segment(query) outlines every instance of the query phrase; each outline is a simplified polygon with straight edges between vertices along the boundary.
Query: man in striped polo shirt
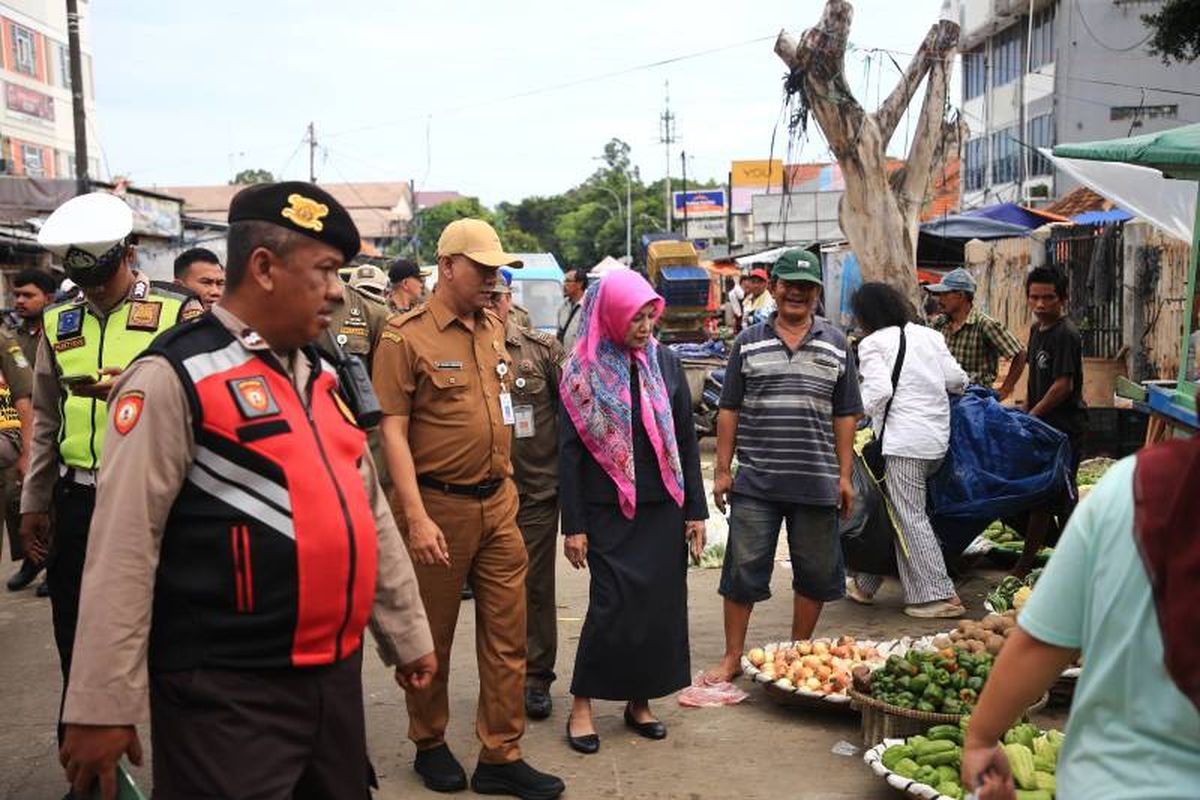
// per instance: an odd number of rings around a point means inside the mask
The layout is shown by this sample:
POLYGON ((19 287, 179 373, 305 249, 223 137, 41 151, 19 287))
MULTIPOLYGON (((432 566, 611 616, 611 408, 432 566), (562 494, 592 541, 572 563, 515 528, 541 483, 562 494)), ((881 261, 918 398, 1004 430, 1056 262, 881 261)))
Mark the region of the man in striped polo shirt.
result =
POLYGON ((753 605, 770 597, 770 582, 780 527, 786 522, 793 573, 793 640, 810 638, 824 603, 844 596, 844 571, 836 513, 848 514, 854 497, 851 479, 854 433, 862 408, 855 366, 844 334, 814 312, 821 295, 822 278, 817 256, 798 248, 782 254, 772 268, 769 287, 777 309, 764 321, 746 328, 737 337, 729 359, 720 405, 713 500, 723 512, 728 495, 731 508, 729 537, 719 589, 724 599, 725 653, 719 665, 708 673, 710 680, 729 680, 738 674, 753 605), (736 477, 730 471, 735 448, 739 465, 736 477))

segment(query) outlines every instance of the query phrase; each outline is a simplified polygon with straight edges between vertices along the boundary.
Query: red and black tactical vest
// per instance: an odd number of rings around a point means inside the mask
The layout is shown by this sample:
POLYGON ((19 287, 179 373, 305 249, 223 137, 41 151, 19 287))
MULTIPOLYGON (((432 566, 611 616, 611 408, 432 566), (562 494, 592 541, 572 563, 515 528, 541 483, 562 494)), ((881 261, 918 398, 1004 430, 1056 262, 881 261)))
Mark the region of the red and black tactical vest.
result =
POLYGON ((209 313, 193 324, 176 328, 159 338, 145 353, 164 356, 174 368, 186 392, 193 420, 196 455, 165 526, 156 582, 149 658, 152 671, 212 667, 242 669, 316 666, 338 661, 356 652, 372 608, 376 579, 377 541, 373 513, 358 469, 367 441, 339 395, 335 370, 310 347, 304 353, 316 367, 305 388, 308 404, 270 353, 248 349, 209 313))

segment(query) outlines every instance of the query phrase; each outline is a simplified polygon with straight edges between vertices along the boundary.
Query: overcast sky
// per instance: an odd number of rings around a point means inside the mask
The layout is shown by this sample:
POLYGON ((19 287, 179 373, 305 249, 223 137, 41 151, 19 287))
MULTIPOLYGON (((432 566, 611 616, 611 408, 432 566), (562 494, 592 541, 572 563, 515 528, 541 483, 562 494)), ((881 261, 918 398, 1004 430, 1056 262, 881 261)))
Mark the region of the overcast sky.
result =
MULTIPOLYGON (((674 146, 672 175, 680 175, 679 149, 688 151, 690 176, 725 178, 731 159, 767 158, 781 109, 783 65, 772 52, 774 36, 782 26, 797 33, 816 22, 824 4, 818 0, 759 0, 751 4, 695 0, 686 3, 620 0, 593 3, 541 0, 441 2, 381 0, 252 0, 181 3, 158 0, 109 0, 90 4, 103 177, 126 174, 140 187, 222 183, 242 168, 263 168, 286 178, 308 178, 308 150, 301 143, 309 120, 317 125, 317 181, 415 179, 418 189, 457 190, 489 203, 563 191, 589 175, 605 142, 615 136, 627 141, 644 180, 659 179, 666 166, 658 129, 667 80, 679 142, 674 146), (663 66, 646 66, 667 59, 704 53, 663 66)), ((851 41, 857 48, 889 48, 902 68, 938 15, 942 0, 858 0, 851 41)), ((855 51, 847 56, 846 71, 858 97, 871 108, 892 88, 899 73, 886 54, 855 51)), ((803 160, 828 159, 828 151, 813 123, 803 160)), ((786 128, 780 124, 775 156, 786 155, 786 128)), ((902 122, 893 149, 902 152, 906 129, 902 122)))

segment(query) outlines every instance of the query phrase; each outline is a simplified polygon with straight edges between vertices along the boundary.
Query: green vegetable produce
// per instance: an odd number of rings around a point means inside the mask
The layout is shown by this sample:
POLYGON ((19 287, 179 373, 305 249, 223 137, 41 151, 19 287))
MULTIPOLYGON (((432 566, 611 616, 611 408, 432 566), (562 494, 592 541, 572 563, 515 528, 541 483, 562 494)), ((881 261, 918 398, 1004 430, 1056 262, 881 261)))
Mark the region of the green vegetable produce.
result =
POLYGON ((926 700, 922 699, 916 703, 916 710, 928 713, 936 713, 937 709, 934 704, 926 700))
POLYGON ((910 679, 901 679, 908 681, 908 689, 916 694, 922 693, 929 684, 930 680, 928 675, 920 674, 910 679))
POLYGON ((917 773, 919 766, 912 758, 905 758, 897 762, 892 771, 906 778, 913 779, 917 773))
POLYGON ((952 783, 957 784, 959 779, 959 771, 950 766, 943 765, 936 768, 939 776, 939 784, 952 783))
POLYGON ((961 764, 961 752, 956 748, 952 750, 917 756, 916 761, 919 765, 937 767, 945 765, 961 764))
POLYGON ((895 745, 886 749, 881 758, 881 763, 888 769, 894 769, 895 765, 901 760, 905 758, 912 759, 915 755, 915 751, 913 747, 904 743, 903 745, 895 745))
POLYGON ((1038 788, 1036 779, 1032 753, 1026 745, 1015 743, 1004 743, 1003 748, 1006 756, 1016 785, 1022 789, 1033 790, 1038 788))
POLYGON ((913 780, 928 785, 932 785, 937 782, 938 774, 935 767, 927 765, 921 765, 916 773, 913 777, 913 780))
POLYGON ((961 729, 956 725, 937 725, 930 728, 927 732, 926 737, 932 740, 950 740, 961 746, 963 739, 963 734, 961 729))
POLYGON ((1041 790, 1030 790, 1016 789, 1016 796, 1017 800, 1054 800, 1054 796, 1049 792, 1041 790))
POLYGON ((1052 793, 1056 792, 1056 778, 1054 774, 1035 770, 1035 780, 1038 789, 1051 792, 1052 793))
POLYGON ((1039 772, 1043 772, 1051 774, 1055 774, 1056 770, 1056 764, 1053 762, 1045 759, 1035 753, 1034 758, 1034 763, 1035 771, 1039 772))
POLYGON ((922 756, 945 752, 956 752, 959 748, 955 742, 941 739, 927 739, 914 746, 915 753, 918 758, 922 756))
POLYGON ((964 796, 964 792, 961 786, 957 782, 945 781, 938 784, 935 788, 940 794, 957 800, 961 800, 964 796))
POLYGON ((1010 729, 1005 733, 1004 740, 1005 744, 1019 743, 1031 751, 1031 756, 1033 751, 1034 741, 1040 734, 1039 730, 1030 723, 1022 723, 1010 729))
POLYGON ((964 704, 956 697, 951 696, 951 697, 944 698, 941 711, 947 714, 961 714, 964 710, 964 704))

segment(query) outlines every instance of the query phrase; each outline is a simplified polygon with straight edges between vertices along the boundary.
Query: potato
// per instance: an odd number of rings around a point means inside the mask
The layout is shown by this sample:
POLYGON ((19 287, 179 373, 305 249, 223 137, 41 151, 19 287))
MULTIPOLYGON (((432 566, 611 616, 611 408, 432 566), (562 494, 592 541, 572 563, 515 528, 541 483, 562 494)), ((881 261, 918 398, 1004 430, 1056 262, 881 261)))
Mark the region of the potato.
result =
POLYGON ((765 652, 760 648, 753 648, 748 655, 748 659, 753 666, 757 667, 762 667, 766 659, 765 652))
POLYGON ((796 647, 800 655, 807 656, 813 652, 813 644, 809 641, 805 640, 797 643, 796 647))
POLYGON ((972 620, 961 620, 957 626, 957 630, 964 633, 968 630, 970 626, 974 624, 972 620))
POLYGON ((953 641, 952 636, 945 634, 940 634, 935 636, 932 642, 934 647, 940 650, 950 647, 953 641))
POLYGON ((993 655, 998 655, 1005 641, 1003 636, 993 634, 993 635, 988 638, 986 646, 987 647, 987 651, 993 655))

